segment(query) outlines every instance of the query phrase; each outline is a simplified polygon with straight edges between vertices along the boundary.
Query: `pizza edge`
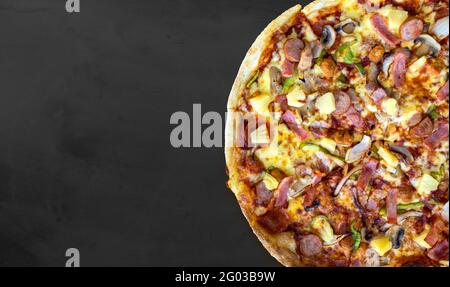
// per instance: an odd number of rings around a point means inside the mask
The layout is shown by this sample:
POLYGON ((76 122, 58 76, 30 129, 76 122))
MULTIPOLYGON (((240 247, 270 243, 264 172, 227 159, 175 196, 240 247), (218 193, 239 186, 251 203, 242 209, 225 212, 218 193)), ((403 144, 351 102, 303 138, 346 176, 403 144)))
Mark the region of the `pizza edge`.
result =
MULTIPOLYGON (((227 106, 227 111, 231 112, 235 110, 238 104, 238 101, 245 86, 259 66, 261 57, 272 38, 277 30, 284 25, 290 23, 301 12, 307 16, 327 7, 338 6, 341 0, 328 1, 326 0, 317 0, 312 2, 303 8, 298 4, 288 9, 270 23, 256 39, 248 51, 240 67, 228 99, 227 106)), ((298 255, 286 249, 278 246, 276 238, 257 224, 255 215, 251 210, 251 203, 245 203, 245 194, 249 192, 249 188, 238 179, 238 168, 239 164, 237 160, 239 156, 234 148, 225 147, 225 156, 227 171, 229 177, 228 186, 235 195, 242 212, 247 220, 254 233, 265 248, 271 255, 283 265, 289 267, 294 267, 299 266, 298 255)), ((233 119, 229 116, 226 121, 225 130, 225 142, 229 141, 233 135, 232 129, 233 119)))

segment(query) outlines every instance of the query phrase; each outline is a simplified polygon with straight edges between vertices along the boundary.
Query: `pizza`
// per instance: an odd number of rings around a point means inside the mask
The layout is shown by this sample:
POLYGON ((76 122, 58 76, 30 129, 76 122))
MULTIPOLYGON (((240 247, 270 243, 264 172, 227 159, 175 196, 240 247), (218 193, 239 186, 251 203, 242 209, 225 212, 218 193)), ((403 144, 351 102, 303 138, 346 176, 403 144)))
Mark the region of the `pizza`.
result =
POLYGON ((449 108, 448 104, 449 84, 449 9, 447 0, 317 0, 303 8, 299 5, 292 7, 270 23, 250 48, 240 68, 229 97, 227 111, 225 155, 229 179, 228 183, 253 231, 272 256, 286 266, 448 266, 448 256, 449 108))

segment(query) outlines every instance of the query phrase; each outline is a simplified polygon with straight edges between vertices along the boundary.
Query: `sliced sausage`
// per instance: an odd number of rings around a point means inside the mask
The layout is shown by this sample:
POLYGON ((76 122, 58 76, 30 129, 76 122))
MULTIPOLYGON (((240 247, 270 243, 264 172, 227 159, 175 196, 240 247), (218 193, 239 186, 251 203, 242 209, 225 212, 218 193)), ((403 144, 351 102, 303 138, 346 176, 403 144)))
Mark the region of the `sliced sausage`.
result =
POLYGON ((424 141, 425 146, 429 148, 429 149, 433 149, 439 146, 440 142, 449 136, 449 124, 443 124, 424 141))
POLYGON ((429 117, 425 117, 421 122, 412 128, 411 129, 409 133, 410 136, 416 138, 423 138, 427 137, 431 135, 433 130, 433 123, 429 117))
POLYGON ((437 93, 437 99, 443 101, 447 99, 449 94, 449 81, 447 80, 445 84, 441 87, 437 93))
POLYGON ((299 249, 301 254, 307 257, 315 256, 315 255, 319 254, 322 250, 323 246, 322 242, 319 237, 313 234, 309 234, 307 235, 302 237, 299 242, 299 249))
POLYGON ((258 223, 264 228, 271 233, 274 234, 282 232, 286 230, 289 224, 290 219, 289 216, 285 210, 280 208, 274 208, 261 217, 258 218, 258 223))
POLYGON ((340 91, 335 93, 335 97, 336 107, 335 111, 333 113, 337 115, 341 115, 345 113, 349 108, 351 104, 351 100, 348 94, 344 92, 340 91))
POLYGON ((285 43, 283 47, 283 50, 287 59, 292 62, 299 62, 300 60, 300 55, 301 51, 304 47, 304 45, 303 41, 297 38, 291 38, 293 39, 288 39, 285 43))
POLYGON ((414 18, 404 22, 400 27, 400 35, 402 40, 409 41, 416 39, 422 32, 424 27, 423 22, 422 20, 415 18, 414 18))
POLYGON ((378 32, 384 41, 388 44, 394 46, 400 43, 400 41, 388 28, 385 19, 380 14, 376 13, 375 12, 370 19, 372 24, 377 32, 378 32))
POLYGON ((392 65, 392 69, 394 85, 396 88, 400 88, 404 84, 405 80, 406 67, 407 63, 407 56, 404 52, 400 51, 395 53, 394 58, 392 65))
POLYGON ((408 120, 407 124, 410 128, 411 127, 418 125, 422 120, 422 116, 423 117, 422 113, 418 112, 417 112, 408 120))

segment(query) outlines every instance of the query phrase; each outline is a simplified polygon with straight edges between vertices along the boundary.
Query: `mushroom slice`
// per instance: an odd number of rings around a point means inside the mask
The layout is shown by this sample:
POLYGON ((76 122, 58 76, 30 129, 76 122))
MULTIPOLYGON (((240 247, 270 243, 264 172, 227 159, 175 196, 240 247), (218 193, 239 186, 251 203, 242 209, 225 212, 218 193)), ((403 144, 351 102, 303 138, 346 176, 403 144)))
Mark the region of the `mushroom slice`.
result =
POLYGON ((370 248, 366 250, 365 255, 365 266, 368 267, 380 267, 381 265, 381 261, 380 257, 377 252, 373 249, 370 248))
POLYGON ((321 43, 324 48, 327 49, 331 48, 334 44, 336 39, 336 31, 329 25, 325 25, 323 28, 322 36, 321 39, 321 43))
POLYGON ((349 35, 353 33, 355 29, 358 25, 356 22, 349 18, 334 26, 336 32, 337 32, 343 35, 349 35))
POLYGON ((441 40, 449 36, 449 16, 444 17, 436 21, 434 25, 432 26, 431 30, 434 35, 437 36, 439 40, 441 40))
POLYGON ((347 151, 345 158, 346 163, 352 163, 357 161, 363 158, 364 156, 369 150, 371 146, 371 138, 368 136, 364 135, 363 138, 360 143, 359 143, 347 151))
POLYGON ((390 238, 392 245, 392 249, 399 249, 401 245, 401 243, 405 234, 405 231, 403 227, 396 225, 395 225, 390 228, 389 229, 386 233, 390 238))
POLYGON ((434 58, 438 55, 441 50, 441 45, 431 36, 427 34, 422 34, 414 40, 414 41, 416 48, 415 54, 419 57, 424 56, 431 54, 434 58))

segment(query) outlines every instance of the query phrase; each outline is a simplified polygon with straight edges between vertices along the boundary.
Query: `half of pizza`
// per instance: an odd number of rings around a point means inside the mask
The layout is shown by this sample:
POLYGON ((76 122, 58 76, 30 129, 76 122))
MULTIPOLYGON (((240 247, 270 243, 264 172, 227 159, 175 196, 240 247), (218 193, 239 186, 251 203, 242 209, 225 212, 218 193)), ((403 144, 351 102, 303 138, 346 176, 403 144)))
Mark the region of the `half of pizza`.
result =
POLYGON ((228 186, 233 191, 248 222, 263 245, 278 261, 287 266, 448 266, 449 107, 448 103, 449 29, 448 2, 436 0, 316 0, 303 9, 298 5, 281 14, 259 35, 244 59, 229 96, 225 154, 229 177, 228 186))

